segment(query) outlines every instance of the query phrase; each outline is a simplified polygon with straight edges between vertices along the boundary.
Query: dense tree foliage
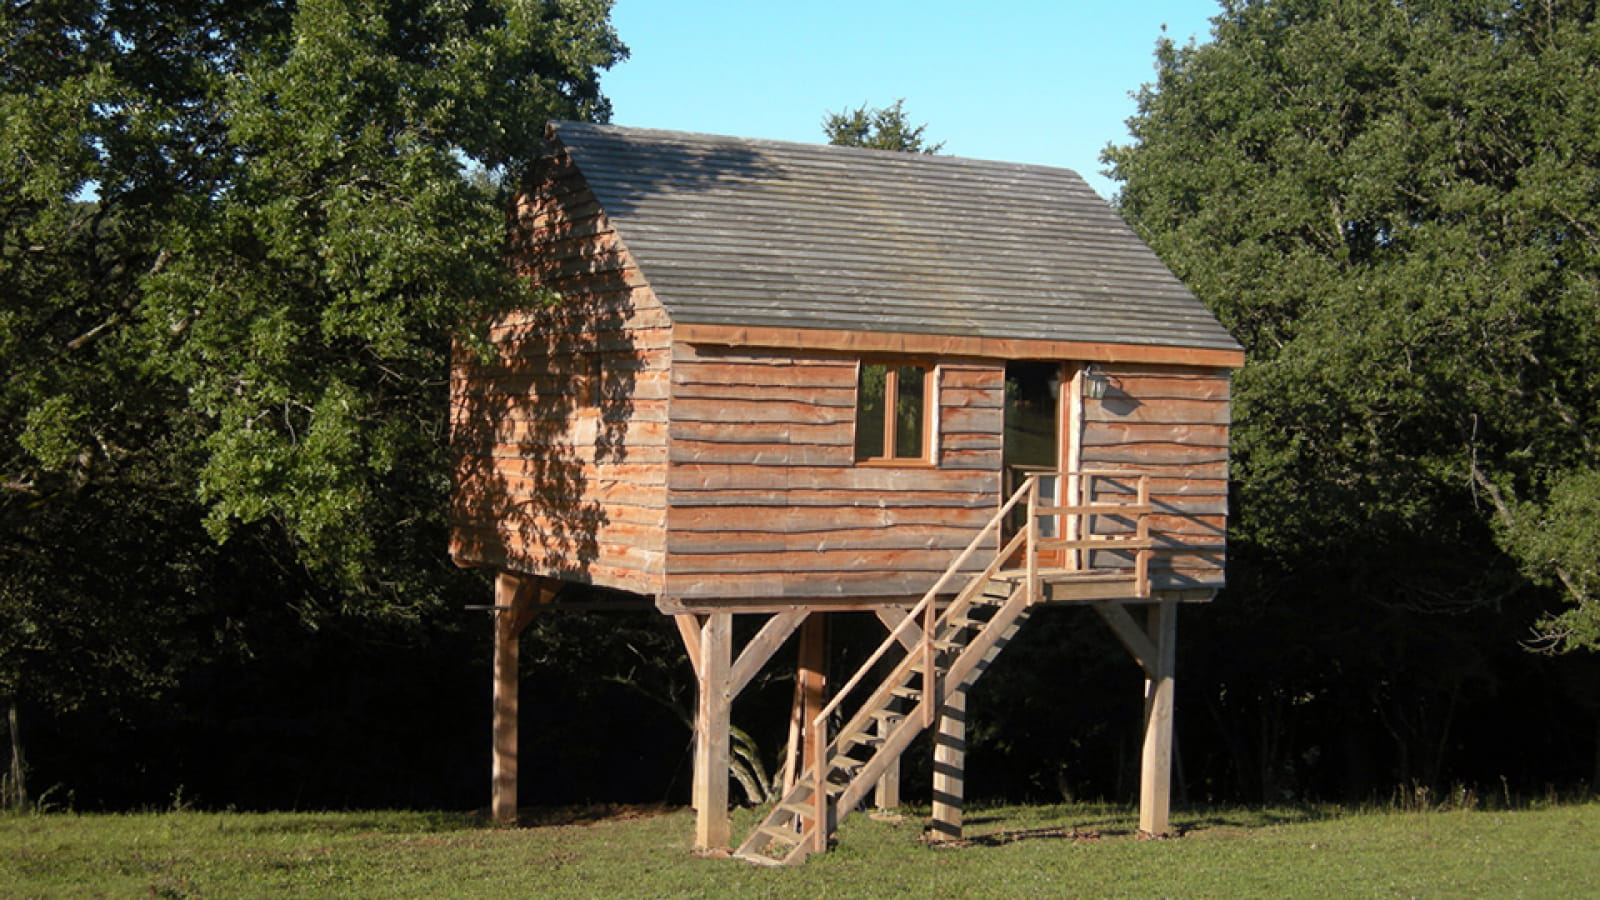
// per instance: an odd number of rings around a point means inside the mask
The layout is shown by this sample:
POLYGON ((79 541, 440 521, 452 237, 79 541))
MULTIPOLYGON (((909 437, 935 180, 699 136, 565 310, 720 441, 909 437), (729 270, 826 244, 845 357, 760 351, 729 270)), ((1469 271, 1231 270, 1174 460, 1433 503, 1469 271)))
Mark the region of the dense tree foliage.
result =
POLYGON ((229 641, 238 596, 295 605, 307 623, 338 613, 408 614, 438 603, 449 582, 441 525, 448 470, 443 444, 448 346, 468 312, 512 301, 516 290, 500 262, 506 199, 551 117, 605 118, 596 75, 626 53, 608 24, 608 0, 264 0, 143 3, 27 0, 0 9, 0 526, 0 695, 58 708, 123 687, 139 689, 169 682, 179 662, 229 641))
POLYGON ((1243 541, 1282 559, 1329 555, 1343 565, 1380 571, 1393 603, 1450 612, 1494 605, 1518 586, 1500 554, 1484 551, 1476 536, 1489 530, 1528 576, 1559 585, 1572 606, 1540 621, 1541 640, 1559 648, 1600 647, 1600 545, 1594 539, 1600 496, 1600 185, 1600 32, 1593 3, 1346 0, 1226 2, 1208 45, 1158 48, 1159 79, 1140 94, 1132 145, 1108 151, 1124 214, 1247 346, 1250 362, 1238 376, 1235 455, 1243 541))
POLYGON ((1579 774, 1596 764, 1594 716, 1600 709, 1588 660, 1536 662, 1522 647, 1591 648, 1597 641, 1595 509, 1600 403, 1600 140, 1591 125, 1600 109, 1600 35, 1593 3, 1348 0, 1226 1, 1206 45, 1157 45, 1158 79, 1139 93, 1131 144, 1106 151, 1126 218, 1247 347, 1248 361, 1235 380, 1230 586, 1222 603, 1189 619, 1183 665, 1210 683, 1187 682, 1186 723, 1210 789, 1271 798, 1307 791, 1357 796, 1376 785, 1434 785, 1448 777, 1485 780, 1522 771, 1517 735, 1564 733, 1542 744, 1542 762, 1579 774))
POLYGON ((943 143, 929 144, 923 136, 927 124, 912 126, 903 108, 904 98, 887 107, 870 108, 865 104, 856 109, 827 113, 821 125, 830 145, 932 154, 943 148, 943 143))

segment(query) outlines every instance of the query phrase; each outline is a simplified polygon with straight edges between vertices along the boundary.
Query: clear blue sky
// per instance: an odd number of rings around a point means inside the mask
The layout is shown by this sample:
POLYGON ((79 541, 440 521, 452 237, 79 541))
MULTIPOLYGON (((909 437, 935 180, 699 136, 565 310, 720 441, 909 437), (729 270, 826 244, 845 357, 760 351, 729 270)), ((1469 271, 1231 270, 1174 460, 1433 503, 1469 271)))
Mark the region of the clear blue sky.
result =
POLYGON ((1127 142, 1125 121, 1135 110, 1130 94, 1154 78, 1154 47, 1164 24, 1174 41, 1207 40, 1216 0, 1021 0, 984 3, 937 0, 810 0, 616 0, 612 20, 632 57, 602 77, 602 89, 613 102, 615 124, 821 143, 821 122, 826 112, 889 104, 901 97, 913 124, 927 123, 925 138, 945 142, 944 154, 1073 168, 1105 197, 1115 191, 1114 183, 1100 176, 1099 154, 1107 144, 1127 142))

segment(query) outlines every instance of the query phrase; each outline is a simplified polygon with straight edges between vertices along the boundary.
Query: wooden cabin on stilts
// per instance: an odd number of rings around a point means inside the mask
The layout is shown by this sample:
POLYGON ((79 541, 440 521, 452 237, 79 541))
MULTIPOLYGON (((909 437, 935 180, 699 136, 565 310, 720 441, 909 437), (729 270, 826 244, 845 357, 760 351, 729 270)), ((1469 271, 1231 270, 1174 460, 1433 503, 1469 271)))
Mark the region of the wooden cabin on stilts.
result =
POLYGON ((536 610, 559 607, 565 582, 623 590, 673 617, 698 678, 694 792, 697 848, 793 863, 826 849, 839 821, 877 789, 893 805, 900 756, 924 730, 934 735, 933 837, 960 837, 967 691, 1042 605, 1088 605, 1097 611, 1145 674, 1140 830, 1167 833, 1177 609, 1211 599, 1223 582, 1230 374, 1242 361, 1241 348, 1100 198, 1069 170, 961 159, 561 122, 549 127, 547 151, 514 210, 512 257, 538 299, 491 322, 492 357, 460 353, 452 378, 453 436, 457 457, 452 553, 458 564, 496 569, 494 817, 516 816, 517 637, 536 610), (735 843, 728 816, 731 703, 792 636, 799 647, 788 786, 753 833, 735 843), (884 641, 856 673, 828 684, 823 621, 831 611, 872 611, 885 627, 884 641), (734 616, 761 617, 753 637, 734 647, 734 616))

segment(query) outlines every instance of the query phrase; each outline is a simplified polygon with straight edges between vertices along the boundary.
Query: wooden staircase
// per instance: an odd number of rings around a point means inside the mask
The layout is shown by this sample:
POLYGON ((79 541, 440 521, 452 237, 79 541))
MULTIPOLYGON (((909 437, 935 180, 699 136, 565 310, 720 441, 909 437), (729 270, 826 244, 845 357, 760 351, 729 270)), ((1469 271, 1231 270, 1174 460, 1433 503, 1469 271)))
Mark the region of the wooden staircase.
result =
POLYGON ((965 690, 984 673, 1028 618, 1032 606, 1044 600, 1046 582, 1116 580, 1126 594, 1149 596, 1147 569, 1150 544, 1143 516, 1149 512, 1147 477, 1135 474, 1139 485, 1134 503, 1041 503, 1039 480, 1033 475, 1014 493, 905 618, 807 726, 808 757, 824 763, 807 767, 734 853, 736 857, 762 865, 795 864, 826 848, 841 819, 855 809, 918 735, 933 724, 952 690, 965 690), (1041 575, 1038 563, 1040 549, 1126 549, 1138 555, 1133 570, 1115 574, 1087 569, 1041 575), (828 724, 846 700, 899 647, 914 647, 895 664, 828 741, 828 724), (1026 504, 1025 526, 1000 546, 982 570, 973 575, 968 565, 984 543, 997 537, 1013 508, 1026 504), (1094 515, 1134 516, 1138 521, 1134 536, 1126 538, 1093 538, 1087 520, 1094 515), (1040 538, 1039 518, 1050 514, 1082 517, 1083 536, 1054 540, 1040 538), (969 578, 948 604, 935 599, 963 574, 969 578))
POLYGON ((1029 598, 1023 580, 995 578, 977 582, 949 605, 937 620, 933 647, 934 679, 926 679, 927 661, 923 654, 909 653, 880 684, 826 747, 822 776, 808 768, 735 852, 737 857, 761 864, 794 864, 823 848, 824 834, 831 835, 842 817, 857 807, 879 779, 929 723, 918 710, 929 691, 938 694, 946 684, 965 685, 977 681, 1029 616, 1029 598), (816 803, 819 780, 827 801, 816 803), (826 831, 817 827, 824 820, 826 831))

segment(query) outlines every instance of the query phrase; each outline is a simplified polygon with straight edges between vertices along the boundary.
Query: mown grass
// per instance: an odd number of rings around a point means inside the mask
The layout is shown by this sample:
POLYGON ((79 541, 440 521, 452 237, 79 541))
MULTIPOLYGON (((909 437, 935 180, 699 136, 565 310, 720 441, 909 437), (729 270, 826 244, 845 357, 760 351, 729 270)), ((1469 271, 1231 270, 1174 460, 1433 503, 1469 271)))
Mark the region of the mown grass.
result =
MULTIPOLYGON (((920 818, 887 822, 856 815, 846 822, 837 849, 796 869, 763 869, 735 861, 691 858, 692 814, 684 810, 591 817, 508 830, 490 828, 474 815, 432 812, 247 814, 182 812, 115 815, 0 815, 0 896, 7 897, 580 897, 865 897, 909 895, 959 897, 1096 896, 1266 897, 1287 896, 1600 896, 1600 802, 1506 811, 1358 812, 1336 809, 1201 810, 1175 815, 1182 838, 1138 842, 1128 810, 1102 806, 1012 807, 972 811, 964 846, 937 849, 919 845, 920 818)), ((735 829, 749 828, 754 814, 738 812, 735 829)))

